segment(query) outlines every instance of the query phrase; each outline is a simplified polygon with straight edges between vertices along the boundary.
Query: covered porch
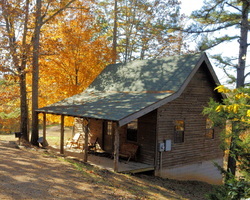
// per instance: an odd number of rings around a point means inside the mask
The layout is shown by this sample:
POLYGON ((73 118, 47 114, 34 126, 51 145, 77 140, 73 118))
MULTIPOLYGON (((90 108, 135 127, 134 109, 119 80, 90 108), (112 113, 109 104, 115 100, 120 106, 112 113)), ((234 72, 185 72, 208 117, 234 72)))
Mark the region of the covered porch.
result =
MULTIPOLYGON (((154 164, 145 164, 145 163, 132 160, 125 159, 121 159, 119 155, 120 146, 121 128, 117 122, 112 122, 114 127, 113 134, 113 150, 110 156, 106 156, 108 152, 102 151, 104 150, 93 152, 94 151, 88 152, 88 142, 90 138, 90 133, 91 129, 90 124, 90 119, 86 118, 82 118, 84 122, 83 125, 84 133, 84 137, 83 142, 81 148, 70 148, 66 145, 64 137, 65 137, 64 128, 64 119, 65 115, 61 115, 61 121, 59 135, 60 139, 60 143, 59 147, 53 146, 47 147, 56 152, 69 158, 78 160, 82 162, 88 163, 99 168, 117 172, 122 173, 139 173, 149 171, 154 171, 154 164)), ((43 113, 43 140, 46 141, 46 137, 47 133, 46 128, 46 113, 43 113)))
MULTIPOLYGON (((145 172, 152 171, 154 170, 154 166, 148 164, 132 161, 127 162, 126 160, 120 159, 119 158, 118 169, 117 173, 127 173, 132 174, 145 172)), ((114 160, 111 158, 107 156, 103 155, 100 155, 103 153, 89 153, 88 156, 88 160, 86 163, 97 167, 101 169, 105 169, 107 170, 114 171, 114 160)), ((75 160, 82 162, 84 162, 84 152, 80 149, 71 149, 65 148, 64 154, 67 158, 75 160)), ((50 146, 49 149, 55 152, 60 153, 60 149, 58 149, 54 146, 50 146)))

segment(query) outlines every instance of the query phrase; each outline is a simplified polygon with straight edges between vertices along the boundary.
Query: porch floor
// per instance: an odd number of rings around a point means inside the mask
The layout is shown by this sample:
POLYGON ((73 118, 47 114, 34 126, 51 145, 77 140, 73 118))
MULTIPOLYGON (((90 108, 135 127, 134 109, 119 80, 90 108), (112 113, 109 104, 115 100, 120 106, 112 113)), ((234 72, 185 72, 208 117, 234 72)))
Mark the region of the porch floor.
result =
MULTIPOLYGON (((126 160, 119 159, 118 170, 118 172, 123 173, 138 173, 143 172, 150 171, 154 170, 154 166, 138 162, 132 161, 126 162, 126 160)), ((100 168, 105 169, 112 171, 113 171, 114 165, 114 160, 111 158, 104 156, 101 155, 102 153, 96 155, 91 153, 88 154, 88 159, 87 163, 100 168)), ((83 161, 84 155, 84 153, 79 149, 73 149, 65 148, 64 151, 64 155, 67 157, 81 161, 83 161)), ((58 148, 54 147, 49 147, 49 148, 58 152, 60 152, 58 148)))

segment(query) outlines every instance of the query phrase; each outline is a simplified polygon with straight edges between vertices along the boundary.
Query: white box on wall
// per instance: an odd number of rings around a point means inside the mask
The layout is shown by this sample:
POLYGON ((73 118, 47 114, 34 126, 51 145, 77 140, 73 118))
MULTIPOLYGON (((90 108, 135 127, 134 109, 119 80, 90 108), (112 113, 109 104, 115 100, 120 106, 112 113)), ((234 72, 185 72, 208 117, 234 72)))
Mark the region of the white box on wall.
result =
POLYGON ((171 151, 171 140, 165 140, 165 151, 171 151))
POLYGON ((163 143, 159 143, 158 146, 158 150, 159 152, 163 152, 165 149, 164 143, 162 142, 163 143))

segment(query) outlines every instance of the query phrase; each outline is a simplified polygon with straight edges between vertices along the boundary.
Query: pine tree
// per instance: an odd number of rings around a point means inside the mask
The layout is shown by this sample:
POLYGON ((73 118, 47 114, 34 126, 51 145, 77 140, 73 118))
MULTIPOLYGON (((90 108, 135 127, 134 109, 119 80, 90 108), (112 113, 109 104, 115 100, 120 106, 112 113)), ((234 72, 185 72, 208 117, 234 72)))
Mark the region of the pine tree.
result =
MULTIPOLYGON (((220 56, 216 55, 215 57, 220 61, 220 63, 226 66, 230 66, 235 68, 237 73, 235 77, 229 76, 236 81, 236 88, 244 87, 246 78, 249 74, 245 74, 246 63, 248 42, 249 22, 248 15, 250 11, 250 0, 208 0, 204 2, 204 6, 199 10, 193 12, 191 16, 194 21, 195 19, 195 24, 191 25, 186 31, 186 32, 198 34, 203 36, 200 46, 200 50, 204 50, 209 49, 219 44, 237 39, 239 43, 238 65, 232 64, 230 59, 224 59, 220 56), (240 29, 240 35, 235 35, 229 36, 227 30, 230 28, 240 29), (219 32, 220 36, 216 35, 214 38, 211 34, 219 32), (220 35, 222 30, 225 30, 225 34, 220 35)), ((236 162, 237 158, 229 155, 228 162, 228 169, 234 176, 236 172, 236 162)), ((235 143, 238 139, 237 133, 235 133, 234 137, 231 137, 231 146, 230 151, 234 151, 235 143)))
POLYGON ((165 1, 161 0, 117 0, 115 2, 100 0, 99 3, 98 11, 103 13, 103 17, 99 19, 101 26, 103 26, 103 31, 109 36, 111 41, 113 38, 113 47, 115 46, 114 50, 117 54, 117 62, 128 62, 137 59, 148 59, 181 53, 179 45, 183 43, 179 41, 183 39, 180 34, 169 31, 178 24, 181 18, 179 15, 179 1, 173 0, 169 0, 165 1))
POLYGON ((245 74, 246 62, 247 57, 248 37, 248 33, 250 29, 249 20, 250 4, 250 0, 205 0, 203 6, 200 10, 192 12, 191 18, 196 22, 189 27, 185 31, 196 34, 202 35, 202 38, 199 49, 203 51, 214 47, 222 43, 227 42, 234 40, 238 40, 239 46, 238 62, 236 65, 232 62, 235 58, 232 59, 228 58, 223 58, 218 55, 213 56, 224 66, 224 69, 233 67, 237 72, 236 77, 230 76, 229 78, 233 79, 233 81, 236 81, 236 88, 245 86, 246 82, 246 77, 250 74, 245 74), (239 29, 239 34, 233 35, 228 34, 233 29, 239 29))

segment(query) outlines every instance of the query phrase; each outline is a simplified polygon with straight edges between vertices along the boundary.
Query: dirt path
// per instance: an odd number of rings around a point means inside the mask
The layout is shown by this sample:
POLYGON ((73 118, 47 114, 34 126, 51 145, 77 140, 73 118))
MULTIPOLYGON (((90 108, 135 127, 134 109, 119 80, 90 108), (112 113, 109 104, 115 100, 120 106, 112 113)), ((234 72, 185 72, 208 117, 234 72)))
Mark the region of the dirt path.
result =
POLYGON ((12 148, 16 145, 1 141, 0 146, 0 185, 0 199, 85 199, 98 199, 98 194, 95 195, 94 184, 90 185, 82 182, 80 173, 73 169, 70 163, 60 161, 54 158, 51 158, 34 151, 33 152, 12 148))
POLYGON ((149 180, 138 177, 113 173, 103 170, 99 170, 87 165, 80 171, 70 163, 46 153, 41 150, 24 148, 19 149, 15 142, 4 141, 0 140, 0 199, 5 200, 44 199, 42 200, 51 199, 69 200, 78 199, 145 199, 195 199, 199 200, 203 199, 200 191, 194 191, 203 189, 203 192, 208 190, 207 185, 197 187, 198 183, 191 188, 187 188, 183 191, 179 182, 172 183, 160 181, 156 178, 153 180, 149 180), (176 190, 179 186, 180 190, 176 190))

